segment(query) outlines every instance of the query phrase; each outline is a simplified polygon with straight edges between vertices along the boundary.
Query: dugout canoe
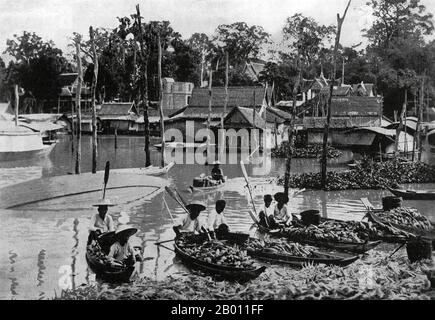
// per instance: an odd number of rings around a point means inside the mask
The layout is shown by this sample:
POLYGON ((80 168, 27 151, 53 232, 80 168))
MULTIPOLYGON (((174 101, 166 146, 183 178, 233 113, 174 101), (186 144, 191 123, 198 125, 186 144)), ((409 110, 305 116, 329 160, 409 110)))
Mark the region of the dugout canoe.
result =
POLYGON ((328 254, 320 252, 316 252, 316 257, 306 257, 294 256, 290 254, 282 253, 277 253, 269 252, 262 250, 247 250, 249 256, 271 263, 286 264, 295 267, 303 267, 306 263, 315 264, 321 264, 343 266, 341 267, 347 266, 356 261, 360 257, 356 256, 352 256, 344 257, 336 255, 328 254))
POLYGON ((169 163, 169 164, 162 168, 154 166, 152 166, 144 168, 132 168, 112 169, 110 173, 127 174, 143 175, 150 176, 162 176, 168 173, 169 171, 175 164, 174 162, 169 163))
MULTIPOLYGON (((214 186, 206 187, 195 187, 192 185, 189 186, 190 190, 193 192, 212 192, 218 190, 224 186, 226 182, 223 182, 219 184, 214 186)), ((225 177, 225 180, 227 180, 227 177, 225 177)))
POLYGON ((178 245, 177 241, 175 241, 174 246, 175 252, 183 262, 185 264, 189 267, 200 270, 204 272, 212 275, 219 276, 227 280, 238 281, 246 281, 251 280, 256 278, 265 271, 266 267, 264 266, 259 267, 255 266, 251 268, 243 268, 221 265, 210 263, 204 260, 193 257, 187 253, 178 245))
MULTIPOLYGON (((270 229, 265 227, 260 224, 254 213, 250 210, 250 215, 259 228, 259 231, 267 233, 272 236, 289 238, 292 241, 300 243, 314 246, 318 246, 341 251, 347 251, 355 253, 361 254, 373 249, 377 246, 382 242, 381 240, 373 241, 367 241, 363 243, 353 242, 349 242, 341 241, 339 242, 323 241, 307 239, 303 239, 298 237, 290 237, 288 233, 285 229, 270 229)), ((327 220, 323 218, 323 221, 327 220)))
POLYGON ((435 191, 431 190, 412 190, 396 189, 389 187, 387 187, 388 190, 396 196, 399 197, 403 198, 403 200, 435 200, 435 191))

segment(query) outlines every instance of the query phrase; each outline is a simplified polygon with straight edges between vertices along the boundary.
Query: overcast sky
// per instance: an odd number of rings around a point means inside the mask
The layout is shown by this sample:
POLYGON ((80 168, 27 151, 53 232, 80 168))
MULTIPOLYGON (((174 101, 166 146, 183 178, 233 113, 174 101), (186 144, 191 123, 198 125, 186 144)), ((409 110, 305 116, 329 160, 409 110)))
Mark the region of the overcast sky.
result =
MULTIPOLYGON (((263 26, 266 31, 277 37, 287 17, 299 12, 312 17, 323 24, 329 24, 336 23, 336 14, 343 12, 348 0, 68 0, 0 0, 0 49, 2 54, 6 46, 6 39, 12 38, 14 34, 20 34, 24 31, 33 31, 47 40, 53 40, 60 49, 66 50, 69 39, 73 32, 87 34, 90 25, 97 27, 113 28, 117 26, 117 16, 127 16, 135 11, 135 5, 139 3, 141 7, 141 14, 148 20, 169 20, 175 30, 181 33, 184 38, 188 38, 193 32, 202 32, 211 35, 219 24, 226 24, 239 21, 263 26)), ((372 19, 369 8, 365 4, 368 0, 353 0, 343 28, 344 32, 342 39, 343 45, 352 45, 362 41, 361 29, 370 24, 372 19)), ((435 0, 422 0, 430 12, 435 12, 435 0)))

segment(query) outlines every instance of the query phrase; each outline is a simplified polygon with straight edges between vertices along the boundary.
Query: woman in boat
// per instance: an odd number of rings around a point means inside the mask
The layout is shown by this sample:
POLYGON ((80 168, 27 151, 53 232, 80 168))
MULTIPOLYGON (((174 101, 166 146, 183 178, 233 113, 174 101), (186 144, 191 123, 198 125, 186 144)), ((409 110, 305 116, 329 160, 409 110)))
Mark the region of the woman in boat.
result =
POLYGON ((202 233, 204 227, 200 221, 199 222, 199 217, 200 213, 206 209, 205 205, 199 201, 195 201, 185 207, 189 212, 182 220, 180 225, 172 227, 178 237, 181 233, 202 233))
POLYGON ((226 206, 226 201, 224 200, 217 200, 215 207, 215 209, 209 214, 207 224, 210 231, 215 233, 217 237, 223 236, 225 234, 229 232, 229 230, 224 214, 224 210, 226 206))
POLYGON ((273 200, 272 196, 269 194, 265 194, 263 200, 264 198, 264 204, 259 214, 259 222, 262 226, 269 229, 272 222, 271 219, 273 219, 274 211, 274 207, 271 205, 273 200))
POLYGON ((107 257, 113 261, 121 263, 127 266, 132 266, 136 261, 140 261, 140 256, 135 253, 133 246, 129 243, 129 238, 137 232, 137 229, 131 227, 127 225, 122 225, 124 226, 119 227, 115 233, 115 243, 110 247, 110 251, 107 257))
POLYGON ((98 207, 98 213, 95 213, 91 218, 89 227, 89 231, 88 244, 90 244, 93 240, 98 238, 101 234, 115 231, 114 222, 110 214, 108 214, 108 208, 116 205, 112 204, 109 199, 103 199, 97 203, 92 206, 98 207))
POLYGON ((277 203, 275 206, 274 211, 272 224, 271 228, 276 228, 280 226, 284 225, 284 227, 289 226, 291 223, 293 218, 291 213, 288 209, 287 204, 289 200, 288 196, 283 192, 279 192, 274 195, 274 197, 277 203))

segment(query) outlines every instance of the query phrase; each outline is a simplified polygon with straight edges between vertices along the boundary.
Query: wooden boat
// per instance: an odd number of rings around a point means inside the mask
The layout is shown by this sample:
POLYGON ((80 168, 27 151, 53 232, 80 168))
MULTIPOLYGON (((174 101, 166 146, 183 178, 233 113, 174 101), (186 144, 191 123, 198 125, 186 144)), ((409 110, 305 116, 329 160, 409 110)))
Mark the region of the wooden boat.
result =
MULTIPOLYGON (((96 277, 104 281, 116 283, 121 282, 128 282, 135 268, 134 266, 126 266, 121 268, 119 267, 110 265, 106 263, 103 263, 93 255, 91 253, 89 246, 87 246, 86 251, 86 260, 90 269, 96 274, 96 277)), ((114 232, 109 232, 104 234, 99 237, 98 242, 101 248, 101 253, 106 255, 110 248, 110 247, 115 241, 114 232)))
POLYGON ((101 279, 107 282, 128 282, 135 268, 134 266, 130 266, 123 268, 114 268, 105 264, 101 263, 91 255, 89 253, 87 249, 86 256, 86 260, 90 269, 95 273, 97 278, 101 279))
MULTIPOLYGON (((379 245, 382 241, 381 240, 373 241, 367 241, 363 243, 353 242, 347 242, 343 241, 339 242, 333 242, 319 241, 307 239, 293 238, 288 238, 292 241, 304 244, 315 246, 319 246, 336 250, 343 251, 347 251, 357 253, 364 253, 374 248, 379 245)), ((267 233, 272 236, 281 237, 288 237, 288 233, 283 229, 270 229, 260 225, 258 220, 255 215, 251 210, 250 212, 251 218, 255 218, 254 222, 259 226, 259 231, 267 233)), ((333 220, 329 219, 321 218, 321 223, 322 221, 333 220)))
MULTIPOLYGON (((218 190, 224 186, 226 182, 224 182, 222 182, 214 186, 204 187, 194 187, 193 185, 189 186, 190 190, 193 192, 212 192, 218 190)), ((227 180, 227 177, 225 175, 225 181, 227 180)))
POLYGON ((175 241, 174 246, 175 252, 180 258, 184 263, 190 267, 201 270, 207 273, 221 277, 228 280, 239 281, 246 281, 257 278, 260 274, 264 272, 266 268, 265 266, 248 268, 243 268, 221 265, 210 263, 206 261, 193 257, 188 254, 181 248, 177 245, 177 241, 175 241))
POLYGON ((402 197, 405 200, 435 200, 435 190, 415 190, 417 191, 411 190, 396 189, 388 187, 387 187, 389 191, 398 197, 402 197))
POLYGON ((112 173, 125 174, 149 175, 152 176, 161 176, 167 174, 169 171, 175 164, 176 163, 172 162, 162 168, 154 166, 152 166, 144 168, 132 168, 112 169, 111 171, 112 173))
POLYGON ((274 253, 262 251, 258 251, 248 250, 248 254, 252 257, 266 261, 270 263, 276 263, 289 265, 295 267, 303 267, 306 263, 315 264, 321 264, 343 266, 341 267, 347 266, 356 261, 360 257, 356 256, 350 256, 350 255, 346 257, 319 252, 315 252, 316 257, 307 257, 293 256, 289 254, 283 253, 274 253))
POLYGON ((422 237, 427 238, 432 240, 435 245, 435 231, 434 229, 430 230, 424 230, 419 228, 401 225, 393 222, 386 221, 378 216, 375 212, 368 212, 367 215, 370 221, 377 224, 381 226, 390 226, 399 230, 412 236, 418 237, 422 237))
MULTIPOLYGON (((283 253, 273 253, 265 251, 255 250, 249 250, 248 248, 247 252, 249 256, 271 263, 276 263, 289 265, 295 267, 303 267, 303 265, 308 263, 315 264, 321 264, 342 266, 346 266, 356 261, 359 257, 354 255, 342 254, 333 254, 317 251, 316 256, 307 258, 283 253)), ((241 245, 249 239, 249 234, 237 233, 230 232, 222 238, 217 238, 220 240, 227 240, 230 244, 234 243, 241 245)))

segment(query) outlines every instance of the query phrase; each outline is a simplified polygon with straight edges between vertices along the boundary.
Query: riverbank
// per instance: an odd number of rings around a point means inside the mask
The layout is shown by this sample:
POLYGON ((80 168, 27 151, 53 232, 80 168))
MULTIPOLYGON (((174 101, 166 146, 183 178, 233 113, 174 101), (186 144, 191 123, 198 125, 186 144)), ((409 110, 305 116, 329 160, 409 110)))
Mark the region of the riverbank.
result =
MULTIPOLYGON (((293 148, 292 157, 296 159, 299 158, 304 158, 308 159, 317 158, 321 157, 323 149, 321 145, 311 145, 301 148, 293 148)), ((272 157, 281 158, 287 158, 289 154, 289 142, 283 142, 281 146, 272 150, 272 157)), ((342 154, 342 152, 332 147, 328 146, 327 149, 327 158, 331 159, 340 157, 342 154)))
POLYGON ((106 284, 80 287, 75 290, 64 291, 54 299, 63 300, 77 300, 86 299, 109 300, 129 299, 140 300, 158 299, 177 300, 196 300, 200 299, 215 300, 256 300, 271 299, 275 300, 336 299, 406 299, 435 300, 435 291, 430 288, 430 282, 421 270, 422 263, 410 264, 406 256, 406 252, 403 248, 393 257, 389 258, 390 253, 374 250, 367 254, 361 259, 346 268, 322 265, 308 265, 301 270, 271 266, 260 277, 245 284, 225 282, 218 282, 209 277, 192 273, 178 278, 168 277, 161 282, 146 278, 127 284, 112 288, 106 284))
MULTIPOLYGON (((420 183, 435 183, 435 167, 426 164, 421 162, 405 162, 399 159, 394 159, 384 162, 375 162, 367 160, 357 163, 355 167, 351 170, 337 172, 329 170, 327 173, 327 182, 325 190, 328 191, 352 190, 379 189, 385 186, 392 186, 393 184, 420 183)), ((319 171, 318 173, 307 173, 291 175, 290 180, 290 188, 303 188, 317 190, 321 190, 321 175, 319 171)), ((283 185, 284 181, 284 176, 278 180, 278 184, 283 185)))

